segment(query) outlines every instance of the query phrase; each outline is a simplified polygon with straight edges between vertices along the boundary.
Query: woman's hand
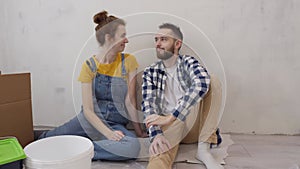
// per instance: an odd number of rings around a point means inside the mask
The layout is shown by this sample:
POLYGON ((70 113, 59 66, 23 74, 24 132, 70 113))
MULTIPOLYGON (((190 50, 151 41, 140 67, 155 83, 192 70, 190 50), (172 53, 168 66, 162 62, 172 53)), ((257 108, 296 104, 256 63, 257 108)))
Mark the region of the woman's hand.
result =
POLYGON ((115 131, 111 131, 111 133, 106 137, 110 140, 117 141, 119 141, 125 136, 122 131, 116 130, 115 131))

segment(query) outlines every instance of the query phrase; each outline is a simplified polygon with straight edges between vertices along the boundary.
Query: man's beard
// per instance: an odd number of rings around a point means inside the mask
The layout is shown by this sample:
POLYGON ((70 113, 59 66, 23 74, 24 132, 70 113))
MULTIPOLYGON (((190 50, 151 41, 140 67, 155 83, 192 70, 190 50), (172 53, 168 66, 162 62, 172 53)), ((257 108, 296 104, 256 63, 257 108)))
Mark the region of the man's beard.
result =
MULTIPOLYGON (((157 56, 159 59, 166 60, 172 57, 174 55, 173 51, 174 53, 174 46, 172 46, 171 49, 167 50, 165 50, 161 53, 162 52, 158 51, 158 49, 156 49, 157 56)), ((161 50, 162 50, 164 49, 159 49, 161 50)))

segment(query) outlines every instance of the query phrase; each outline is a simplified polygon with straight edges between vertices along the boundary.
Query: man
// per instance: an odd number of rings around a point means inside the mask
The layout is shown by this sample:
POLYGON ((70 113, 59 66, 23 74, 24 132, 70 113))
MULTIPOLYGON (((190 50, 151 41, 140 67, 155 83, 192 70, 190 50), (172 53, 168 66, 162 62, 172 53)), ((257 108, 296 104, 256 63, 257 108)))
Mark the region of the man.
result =
MULTIPOLYGON (((171 169, 178 150, 179 144, 191 129, 194 125, 193 124, 197 118, 199 110, 200 102, 209 90, 210 81, 210 77, 205 68, 201 66, 199 62, 194 58, 190 56, 183 56, 179 55, 179 51, 182 45, 183 36, 179 27, 169 23, 166 23, 159 26, 159 30, 155 37, 157 56, 160 60, 146 68, 143 75, 142 95, 143 95, 142 109, 145 113, 146 117, 145 121, 150 137, 150 145, 149 152, 151 156, 148 165, 148 169, 171 169)), ((217 163, 209 151, 210 143, 216 143, 216 137, 209 136, 216 133, 209 127, 204 127, 211 124, 208 120, 204 124, 198 125, 197 133, 191 135, 197 135, 198 147, 196 158, 204 163, 208 169, 222 169, 223 167, 217 163), (202 128, 210 128, 211 131, 204 131, 210 135, 206 137, 200 137, 199 133, 203 132, 202 128)), ((184 138, 185 142, 192 142, 188 138, 184 138)))

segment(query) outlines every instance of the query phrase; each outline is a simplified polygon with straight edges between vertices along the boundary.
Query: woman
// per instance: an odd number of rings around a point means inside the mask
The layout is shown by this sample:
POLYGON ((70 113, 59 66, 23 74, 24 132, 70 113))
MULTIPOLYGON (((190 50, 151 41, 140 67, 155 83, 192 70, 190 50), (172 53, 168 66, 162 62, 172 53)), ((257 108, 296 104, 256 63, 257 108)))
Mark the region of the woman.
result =
POLYGON ((52 130, 44 133, 39 137, 42 138, 58 135, 65 135, 67 134, 83 136, 89 138, 93 141, 95 154, 92 160, 126 160, 136 158, 138 155, 140 147, 136 135, 128 131, 125 127, 128 122, 127 112, 133 121, 133 125, 138 137, 146 137, 147 135, 141 128, 137 120, 135 89, 135 76, 138 65, 136 59, 131 55, 122 53, 128 40, 126 37, 125 22, 113 16, 108 16, 106 11, 102 11, 94 16, 94 21, 97 25, 95 29, 96 31, 96 38, 101 48, 99 53, 86 61, 83 65, 78 79, 82 84, 82 109, 78 116, 63 125, 52 130))

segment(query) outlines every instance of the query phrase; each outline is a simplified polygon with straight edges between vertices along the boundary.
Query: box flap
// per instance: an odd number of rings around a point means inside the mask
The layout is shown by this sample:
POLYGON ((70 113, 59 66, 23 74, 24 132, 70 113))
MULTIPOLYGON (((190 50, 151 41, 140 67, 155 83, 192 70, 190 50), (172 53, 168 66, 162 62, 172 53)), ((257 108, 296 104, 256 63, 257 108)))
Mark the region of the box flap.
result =
POLYGON ((0 104, 4 104, 9 103, 16 102, 24 100, 30 100, 31 98, 31 92, 30 77, 30 73, 23 73, 21 74, 16 74, 0 75, 0 104))

